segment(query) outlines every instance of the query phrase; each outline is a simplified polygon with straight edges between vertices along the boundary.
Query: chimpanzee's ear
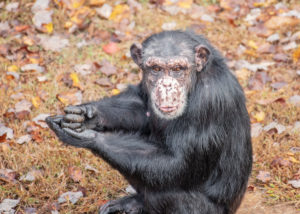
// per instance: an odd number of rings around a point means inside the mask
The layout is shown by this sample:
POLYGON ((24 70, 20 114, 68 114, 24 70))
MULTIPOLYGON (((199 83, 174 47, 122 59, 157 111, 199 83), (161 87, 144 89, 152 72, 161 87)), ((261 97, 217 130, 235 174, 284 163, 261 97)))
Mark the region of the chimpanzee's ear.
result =
POLYGON ((205 46, 200 44, 195 47, 195 57, 196 69, 199 73, 201 71, 208 61, 210 54, 210 50, 205 46))
POLYGON ((140 45, 133 44, 130 48, 130 50, 131 56, 135 63, 140 67, 142 64, 142 49, 140 45))

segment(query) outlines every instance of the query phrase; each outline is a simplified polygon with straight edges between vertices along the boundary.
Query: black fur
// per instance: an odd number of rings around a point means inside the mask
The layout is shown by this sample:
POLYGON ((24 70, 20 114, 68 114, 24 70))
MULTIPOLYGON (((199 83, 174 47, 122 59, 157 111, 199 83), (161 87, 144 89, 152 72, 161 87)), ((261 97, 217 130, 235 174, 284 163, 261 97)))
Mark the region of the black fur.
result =
MULTIPOLYGON (((60 127, 61 117, 48 117, 47 121, 49 125, 63 142, 75 146, 91 149, 120 172, 136 190, 138 194, 110 202, 102 207, 99 213, 114 213, 119 210, 126 213, 173 214, 234 214, 240 203, 245 191, 252 164, 252 151, 250 133, 250 125, 243 92, 235 77, 231 74, 222 57, 210 44, 206 39, 191 32, 167 31, 152 36, 144 41, 142 51, 133 45, 132 52, 133 59, 143 68, 142 62, 148 53, 152 53, 162 56, 180 55, 183 47, 188 48, 194 53, 194 48, 198 45, 204 45, 208 50, 210 54, 204 68, 198 73, 194 67, 192 86, 188 96, 187 106, 183 114, 177 118, 170 120, 166 120, 156 117, 149 105, 147 88, 144 79, 138 86, 131 86, 124 92, 116 96, 95 102, 82 105, 83 112, 87 111, 85 106, 93 106, 95 110, 92 126, 86 122, 88 129, 81 133, 77 133, 60 127), (171 45, 176 45, 175 50, 171 45)), ((193 56, 189 56, 193 64, 193 56)))

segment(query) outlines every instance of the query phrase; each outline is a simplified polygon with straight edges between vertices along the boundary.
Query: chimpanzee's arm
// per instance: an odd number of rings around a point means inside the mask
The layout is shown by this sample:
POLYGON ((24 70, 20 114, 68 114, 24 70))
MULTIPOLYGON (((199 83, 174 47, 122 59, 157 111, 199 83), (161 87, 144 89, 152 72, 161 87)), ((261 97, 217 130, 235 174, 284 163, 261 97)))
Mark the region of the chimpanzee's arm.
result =
POLYGON ((117 134, 96 132, 88 129, 82 132, 76 132, 70 129, 60 127, 59 124, 61 117, 57 116, 58 117, 49 117, 46 120, 51 129, 55 132, 59 139, 65 143, 73 146, 87 148, 96 153, 115 168, 119 170, 127 179, 132 177, 141 181, 147 186, 158 187, 178 186, 187 171, 189 154, 192 150, 188 144, 192 142, 185 142, 182 138, 175 142, 172 142, 171 146, 167 150, 155 144, 148 142, 139 135, 129 134, 117 134))
POLYGON ((92 129, 100 131, 104 130, 112 130, 116 131, 121 130, 134 131, 141 130, 145 126, 147 122, 146 109, 145 104, 141 97, 140 90, 140 85, 136 86, 129 86, 126 91, 123 92, 118 95, 111 97, 102 99, 98 101, 84 104, 76 106, 69 106, 65 108, 66 115, 64 116, 64 120, 62 123, 62 127, 72 129, 79 132, 85 129, 92 129))

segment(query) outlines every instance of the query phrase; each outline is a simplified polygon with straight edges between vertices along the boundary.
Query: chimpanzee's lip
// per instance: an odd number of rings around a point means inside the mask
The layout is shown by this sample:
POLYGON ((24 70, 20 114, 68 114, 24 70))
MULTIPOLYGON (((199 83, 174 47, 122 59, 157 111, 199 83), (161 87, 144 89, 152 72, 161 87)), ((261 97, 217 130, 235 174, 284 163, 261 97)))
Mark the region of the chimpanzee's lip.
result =
POLYGON ((159 108, 162 112, 169 113, 174 111, 177 110, 178 106, 179 105, 175 106, 159 106, 159 108))

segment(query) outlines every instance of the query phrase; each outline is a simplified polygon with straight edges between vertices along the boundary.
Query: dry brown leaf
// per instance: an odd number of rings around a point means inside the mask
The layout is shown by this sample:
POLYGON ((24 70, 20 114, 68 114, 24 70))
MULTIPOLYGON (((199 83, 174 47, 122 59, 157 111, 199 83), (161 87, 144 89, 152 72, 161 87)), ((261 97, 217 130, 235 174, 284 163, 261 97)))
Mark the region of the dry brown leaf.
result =
POLYGON ((298 62, 299 58, 300 60, 300 46, 298 46, 298 47, 293 53, 293 57, 292 55, 293 59, 293 60, 295 63, 298 62))
POLYGON ((11 169, 0 169, 0 180, 3 180, 9 182, 16 182, 16 179, 18 175, 17 172, 11 169))
POLYGON ((77 167, 73 166, 72 166, 70 167, 69 167, 68 171, 70 176, 75 182, 79 182, 83 180, 83 177, 81 169, 77 167))
POLYGON ((81 104, 82 100, 82 93, 80 91, 70 90, 72 91, 67 91, 57 94, 57 99, 65 105, 76 105, 81 104))
POLYGON ((95 83, 103 87, 111 87, 112 85, 112 84, 109 78, 103 77, 105 78, 100 78, 95 81, 95 83))
POLYGON ((269 19, 269 20, 265 22, 265 26, 269 29, 275 30, 279 29, 283 27, 292 27, 297 25, 300 24, 300 19, 292 18, 293 17, 281 16, 274 16, 269 19))
POLYGON ((278 166, 281 167, 287 167, 292 165, 290 161, 287 159, 285 159, 281 157, 277 157, 273 159, 271 163, 271 166, 274 167, 278 166))
POLYGON ((265 183, 271 180, 271 177, 270 172, 264 171, 259 171, 259 173, 256 177, 256 179, 264 183, 265 183))
POLYGON ((102 60, 101 64, 102 68, 101 66, 100 71, 106 75, 107 76, 109 76, 117 73, 117 70, 114 65, 112 65, 109 61, 105 60, 102 60))

